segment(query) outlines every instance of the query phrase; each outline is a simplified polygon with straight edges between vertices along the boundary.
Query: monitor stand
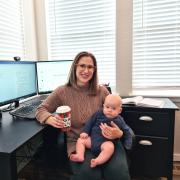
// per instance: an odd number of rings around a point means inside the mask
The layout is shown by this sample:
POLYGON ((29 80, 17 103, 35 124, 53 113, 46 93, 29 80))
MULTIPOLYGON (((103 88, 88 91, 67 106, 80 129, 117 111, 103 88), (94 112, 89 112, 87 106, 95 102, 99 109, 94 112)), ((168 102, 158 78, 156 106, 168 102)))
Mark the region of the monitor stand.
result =
POLYGON ((0 121, 2 118, 2 111, 0 109, 0 121))
MULTIPOLYGON (((19 107, 19 100, 15 100, 14 102, 9 105, 9 107, 7 107, 7 108, 3 110, 3 112, 10 111, 18 107, 19 107)), ((2 115, 2 111, 0 109, 0 117, 2 115)))
POLYGON ((14 106, 15 108, 19 107, 19 100, 15 100, 17 101, 14 101, 14 106))

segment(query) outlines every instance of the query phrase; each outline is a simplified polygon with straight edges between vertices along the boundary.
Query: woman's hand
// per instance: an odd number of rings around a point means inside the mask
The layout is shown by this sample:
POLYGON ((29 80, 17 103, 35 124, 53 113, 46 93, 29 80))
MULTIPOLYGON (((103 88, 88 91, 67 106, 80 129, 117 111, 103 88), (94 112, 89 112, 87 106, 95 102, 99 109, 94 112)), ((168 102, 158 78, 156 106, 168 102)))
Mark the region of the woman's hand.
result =
POLYGON ((123 134, 123 131, 120 129, 119 128, 115 123, 111 121, 111 126, 109 126, 105 123, 101 123, 100 127, 102 131, 103 136, 108 139, 114 139, 121 138, 123 134))
POLYGON ((53 116, 51 116, 46 120, 45 124, 51 125, 52 126, 56 128, 60 128, 60 129, 64 128, 65 124, 63 120, 63 118, 61 118, 57 115, 53 116))

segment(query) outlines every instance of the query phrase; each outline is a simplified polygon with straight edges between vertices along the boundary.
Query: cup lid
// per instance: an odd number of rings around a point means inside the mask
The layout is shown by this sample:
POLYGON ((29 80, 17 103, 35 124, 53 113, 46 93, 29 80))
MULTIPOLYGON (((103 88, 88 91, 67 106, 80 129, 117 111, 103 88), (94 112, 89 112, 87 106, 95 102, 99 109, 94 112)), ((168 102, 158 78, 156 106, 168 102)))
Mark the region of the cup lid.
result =
POLYGON ((72 109, 68 106, 61 106, 56 109, 56 113, 64 113, 72 111, 70 110, 72 109))

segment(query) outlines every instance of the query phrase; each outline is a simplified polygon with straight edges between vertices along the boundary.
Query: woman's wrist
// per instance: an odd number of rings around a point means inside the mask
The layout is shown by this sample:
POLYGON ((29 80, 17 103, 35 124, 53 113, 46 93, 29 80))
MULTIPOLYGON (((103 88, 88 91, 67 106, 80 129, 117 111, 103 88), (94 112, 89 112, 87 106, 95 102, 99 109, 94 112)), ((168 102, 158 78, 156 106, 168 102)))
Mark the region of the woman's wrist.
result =
POLYGON ((48 119, 46 119, 42 121, 41 124, 46 124, 47 120, 48 119))
POLYGON ((49 117, 50 118, 52 117, 50 116, 44 120, 42 123, 43 124, 48 124, 49 117))
POLYGON ((123 133, 123 131, 119 129, 113 129, 112 133, 112 137, 114 137, 111 139, 120 139, 122 137, 123 133))
POLYGON ((120 129, 119 134, 117 138, 121 138, 123 135, 123 131, 121 130, 120 129))

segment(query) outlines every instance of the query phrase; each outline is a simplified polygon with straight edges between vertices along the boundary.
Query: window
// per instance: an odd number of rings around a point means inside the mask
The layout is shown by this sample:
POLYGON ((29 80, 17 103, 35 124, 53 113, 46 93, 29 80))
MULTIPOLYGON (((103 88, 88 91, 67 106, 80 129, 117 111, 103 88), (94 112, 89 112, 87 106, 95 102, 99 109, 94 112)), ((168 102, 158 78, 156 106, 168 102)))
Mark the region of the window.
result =
POLYGON ((23 16, 23 9, 22 0, 8 0, 10 1, 3 0, 3 2, 1 2, 0 11, 0 53, 1 51, 0 59, 3 60, 13 60, 13 57, 18 56, 22 58, 26 57, 25 56, 24 33, 23 16))
POLYGON ((140 90, 179 90, 180 88, 180 0, 134 0, 133 3, 133 81, 133 91, 140 90))
POLYGON ((48 36, 48 51, 50 60, 56 60, 63 59, 72 60, 78 52, 83 51, 89 51, 93 53, 97 59, 99 76, 100 83, 110 83, 110 87, 115 86, 116 76, 116 60, 115 43, 116 15, 116 0, 98 0, 94 1, 90 0, 49 0, 46 5, 48 36))

